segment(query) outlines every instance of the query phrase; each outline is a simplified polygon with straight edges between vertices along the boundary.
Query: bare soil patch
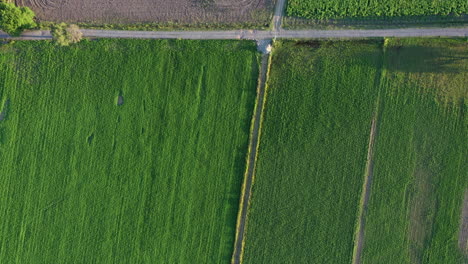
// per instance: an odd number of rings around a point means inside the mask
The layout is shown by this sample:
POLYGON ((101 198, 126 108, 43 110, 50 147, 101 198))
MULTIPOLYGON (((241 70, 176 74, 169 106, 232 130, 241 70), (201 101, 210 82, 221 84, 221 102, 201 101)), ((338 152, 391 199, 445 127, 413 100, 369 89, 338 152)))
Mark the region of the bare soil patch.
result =
POLYGON ((199 23, 253 23, 260 22, 268 23, 272 12, 273 0, 161 0, 52 0, 17 0, 17 4, 28 6, 33 9, 40 20, 49 21, 55 21, 91 23, 165 23, 169 22, 194 24, 199 23))
POLYGON ((464 201, 463 199, 461 218, 460 225, 459 242, 459 246, 465 255, 468 255, 468 190, 466 190, 464 196, 464 201))

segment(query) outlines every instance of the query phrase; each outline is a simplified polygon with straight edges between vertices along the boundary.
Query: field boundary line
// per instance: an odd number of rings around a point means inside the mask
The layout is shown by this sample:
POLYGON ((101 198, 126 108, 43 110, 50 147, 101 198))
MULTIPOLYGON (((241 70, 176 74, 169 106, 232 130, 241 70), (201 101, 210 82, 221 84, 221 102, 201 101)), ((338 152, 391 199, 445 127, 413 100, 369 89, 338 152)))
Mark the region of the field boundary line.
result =
POLYGON ((364 177, 364 181, 362 189, 359 207, 358 220, 356 227, 354 246, 352 264, 360 264, 364 240, 365 216, 367 211, 367 207, 370 195, 370 191, 373 177, 375 139, 377 132, 377 124, 379 117, 379 104, 380 98, 377 98, 377 106, 372 118, 368 144, 366 166, 364 177))
POLYGON ((266 97, 266 83, 268 79, 269 71, 271 63, 271 54, 262 54, 259 76, 259 80, 257 88, 257 96, 251 128, 249 146, 248 150, 246 170, 242 187, 239 209, 237 220, 236 233, 234 248, 232 259, 232 264, 238 264, 242 263, 245 241, 246 226, 248 211, 250 204, 250 200, 255 174, 256 164, 261 134, 261 129, 263 120, 266 97))

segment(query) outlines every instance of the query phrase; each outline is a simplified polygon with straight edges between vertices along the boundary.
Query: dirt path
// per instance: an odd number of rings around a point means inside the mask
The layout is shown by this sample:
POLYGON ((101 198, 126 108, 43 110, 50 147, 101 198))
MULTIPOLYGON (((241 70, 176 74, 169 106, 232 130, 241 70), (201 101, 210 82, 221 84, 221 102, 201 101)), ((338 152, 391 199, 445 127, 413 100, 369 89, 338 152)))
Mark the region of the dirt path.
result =
POLYGON ((376 131, 376 127, 377 119, 378 118, 374 117, 371 124, 370 136, 369 137, 368 150, 366 167, 365 176, 361 198, 360 207, 356 237, 354 250, 353 255, 353 264, 359 264, 361 260, 362 249, 363 249, 365 221, 365 216, 368 202, 370 194, 370 190, 372 181, 373 173, 373 160, 374 146, 376 131))
POLYGON ((282 29, 282 18, 284 11, 286 0, 277 0, 275 8, 275 10, 273 18, 273 31, 278 31, 282 29))
POLYGON ((247 215, 250 199, 253 180, 255 169, 258 146, 259 144, 260 126, 263 113, 265 93, 265 88, 269 62, 270 58, 270 54, 263 54, 262 57, 259 81, 257 92, 256 106, 253 118, 253 127, 251 133, 249 147, 249 154, 246 173, 244 178, 244 182, 241 197, 240 207, 237 224, 236 237, 232 261, 233 264, 240 264, 242 259, 243 254, 244 238, 247 215))
MULTIPOLYGON (((247 170, 244 179, 243 188, 241 196, 240 208, 237 221, 236 237, 234 246, 234 250, 232 260, 232 264, 240 264, 242 260, 244 247, 244 237, 246 229, 246 223, 251 194, 252 187, 256 164, 257 154, 259 144, 261 123, 264 109, 265 95, 265 90, 270 59, 270 52, 267 47, 271 45, 273 41, 271 37, 266 38, 256 38, 258 49, 262 53, 261 66, 259 74, 259 79, 257 91, 257 98, 255 112, 253 118, 253 126, 250 137, 248 162, 247 165, 247 170)), ((273 18, 273 31, 278 31, 281 27, 281 18, 286 0, 277 0, 274 17, 273 18)), ((247 31, 248 33, 255 34, 255 31, 247 31)), ((242 36, 245 35, 246 31, 242 32, 242 36)))
MULTIPOLYGON (((98 30, 82 29, 83 36, 90 38, 128 38, 151 39, 249 39, 253 40, 278 38, 282 39, 321 38, 358 38, 381 37, 468 37, 468 27, 464 28, 425 28, 390 29, 368 30, 289 30, 271 31, 243 30, 221 31, 136 31, 114 30, 98 30)), ((45 30, 31 31, 24 32, 19 38, 12 38, 0 30, 0 39, 35 40, 52 39, 50 32, 45 30)))
POLYGON ((463 199, 461 218, 460 224, 459 239, 459 246, 463 253, 468 256, 468 190, 466 190, 464 196, 464 201, 463 199))

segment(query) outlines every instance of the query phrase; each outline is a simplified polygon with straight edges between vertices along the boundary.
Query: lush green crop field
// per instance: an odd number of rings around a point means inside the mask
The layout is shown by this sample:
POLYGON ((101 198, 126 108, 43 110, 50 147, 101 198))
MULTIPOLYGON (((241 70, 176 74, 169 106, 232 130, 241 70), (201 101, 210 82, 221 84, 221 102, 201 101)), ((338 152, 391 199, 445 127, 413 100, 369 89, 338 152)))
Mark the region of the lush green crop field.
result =
POLYGON ((47 42, 26 42, 0 46, 0 105, 3 116, 0 124, 0 263, 229 263, 234 243, 236 219, 258 74, 258 58, 254 43, 229 41, 167 41, 99 40, 68 48, 59 48, 47 42))
POLYGON ((366 222, 363 257, 363 263, 464 263, 458 244, 461 207, 464 192, 468 189, 468 158, 466 106, 468 75, 468 43, 464 40, 391 40, 387 42, 385 70, 382 79, 382 104, 375 153, 374 175, 366 222))
POLYGON ((247 228, 244 263, 350 263, 353 252, 353 242, 366 161, 368 141, 372 118, 378 92, 375 88, 379 82, 382 56, 381 41, 371 42, 308 42, 304 43, 284 42, 275 50, 268 89, 265 115, 247 228))
POLYGON ((378 42, 282 42, 274 54, 270 78, 255 181, 247 226, 244 263, 351 263, 366 163, 366 158, 372 115, 377 112, 377 130, 375 138, 373 171, 369 202, 365 211, 364 241, 361 263, 467 263, 458 244, 463 194, 468 189, 467 130, 466 108, 468 72, 467 40, 417 39, 378 42))
POLYGON ((468 13, 468 4, 466 0, 445 0, 441 1, 423 0, 390 0, 386 1, 378 0, 329 0, 325 1, 309 0, 288 0, 287 15, 315 19, 359 18, 374 17, 393 17, 414 16, 459 15, 468 13))

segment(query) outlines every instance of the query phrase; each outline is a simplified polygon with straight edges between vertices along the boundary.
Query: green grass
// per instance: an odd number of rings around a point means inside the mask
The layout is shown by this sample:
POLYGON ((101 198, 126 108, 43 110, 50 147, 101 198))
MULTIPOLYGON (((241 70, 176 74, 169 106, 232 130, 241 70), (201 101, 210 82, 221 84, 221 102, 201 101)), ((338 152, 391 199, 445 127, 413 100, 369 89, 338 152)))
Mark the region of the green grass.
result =
POLYGON ((467 127, 466 110, 468 60, 466 56, 468 48, 466 40, 389 40, 387 44, 385 69, 382 79, 382 106, 375 152, 374 176, 365 231, 365 245, 363 253, 363 263, 463 263, 463 258, 458 247, 458 237, 461 209, 464 191, 468 188, 466 131, 467 127))
POLYGON ((0 46, 0 107, 7 108, 5 120, 0 121, 0 248, 0 263, 229 263, 232 254, 238 205, 258 73, 258 57, 254 43, 230 41, 163 41, 100 40, 60 49, 49 42, 21 42, 0 46), (119 95, 123 97, 123 105, 117 105, 119 95))
POLYGON ((437 1, 427 0, 390 0, 386 1, 376 0, 369 1, 365 0, 329 0, 325 1, 307 0, 288 0, 287 15, 312 19, 328 19, 351 18, 368 18, 397 17, 432 16, 463 15, 468 13, 468 4, 466 0, 437 1))
POLYGON ((377 97, 382 55, 381 41, 359 42, 311 42, 280 42, 273 55, 260 147, 247 228, 244 263, 350 263, 353 251, 353 241, 367 154, 367 146, 373 113, 377 97))

